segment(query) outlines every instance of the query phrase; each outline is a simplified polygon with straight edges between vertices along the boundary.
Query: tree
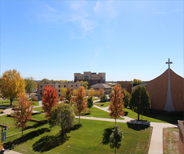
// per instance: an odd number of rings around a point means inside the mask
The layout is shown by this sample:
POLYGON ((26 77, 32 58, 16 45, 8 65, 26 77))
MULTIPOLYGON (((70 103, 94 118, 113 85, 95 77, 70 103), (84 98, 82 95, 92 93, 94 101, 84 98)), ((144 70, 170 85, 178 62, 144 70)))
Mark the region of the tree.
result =
POLYGON ((116 124, 116 119, 120 117, 120 115, 122 116, 124 115, 124 111, 123 110, 124 106, 123 103, 124 105, 123 98, 123 94, 121 94, 121 90, 120 90, 121 88, 120 87, 116 85, 114 88, 114 92, 112 97, 111 99, 111 103, 109 107, 110 113, 109 115, 113 118, 115 119, 115 126, 116 124))
POLYGON ((15 124, 17 128, 20 128, 21 126, 22 130, 22 137, 23 135, 23 129, 28 125, 26 124, 32 117, 31 118, 33 111, 32 112, 33 108, 34 107, 31 107, 32 102, 27 100, 27 96, 26 98, 25 94, 21 94, 21 92, 18 96, 18 106, 19 107, 15 108, 14 112, 15 120, 16 121, 15 124))
POLYGON ((131 109, 132 109, 138 113, 138 119, 139 121, 139 117, 141 110, 148 109, 150 109, 151 105, 150 103, 150 99, 148 91, 147 92, 146 87, 142 86, 138 85, 140 86, 136 86, 133 90, 131 94, 130 105, 131 109))
POLYGON ((88 81, 78 81, 75 83, 83 83, 83 85, 84 89, 88 89, 88 81))
POLYGON ((103 88, 99 88, 100 95, 104 95, 104 89, 103 88))
POLYGON ((115 148, 115 154, 116 154, 116 147, 117 149, 120 148, 121 144, 121 143, 123 136, 122 137, 123 133, 122 130, 118 129, 118 126, 115 126, 114 129, 113 129, 111 134, 110 137, 109 142, 110 140, 110 146, 111 148, 115 148))
POLYGON ((74 89, 73 91, 73 95, 76 96, 78 91, 78 89, 74 89))
POLYGON ((88 93, 88 97, 94 97, 95 95, 95 93, 94 88, 90 88, 88 93))
POLYGON ((141 80, 137 79, 133 79, 132 84, 141 84, 143 82, 141 80))
POLYGON ((130 92, 127 92, 124 88, 123 90, 122 88, 121 93, 123 93, 124 97, 123 96, 124 105, 125 107, 129 106, 129 104, 131 96, 129 93, 130 92))
POLYGON ((49 123, 52 128, 54 126, 57 125, 61 127, 61 136, 65 136, 66 134, 66 130, 72 127, 75 123, 75 116, 72 108, 69 104, 63 103, 62 103, 58 104, 59 105, 53 107, 51 111, 51 117, 49 119, 49 123))
POLYGON ((72 91, 70 87, 68 87, 66 92, 66 96, 65 103, 72 105, 69 103, 71 103, 72 91))
POLYGON ((10 104, 12 107, 12 102, 15 97, 16 99, 19 93, 23 93, 24 95, 25 91, 25 83, 23 78, 21 78, 20 73, 16 71, 18 70, 12 69, 14 70, 9 70, 4 73, 2 78, 1 81, 2 86, 1 87, 1 96, 2 98, 6 98, 10 99, 10 104))
POLYGON ((34 92, 35 88, 36 90, 37 85, 35 81, 34 81, 32 77, 24 79, 25 83, 25 88, 28 93, 29 93, 29 97, 30 97, 30 93, 34 92))
POLYGON ((84 88, 82 87, 80 87, 78 91, 77 95, 74 99, 74 103, 75 109, 74 108, 75 114, 79 115, 79 124, 80 122, 80 117, 82 110, 83 112, 87 111, 86 107, 87 109, 87 103, 85 99, 85 95, 84 88))
POLYGON ((95 90, 95 96, 99 97, 100 96, 100 92, 97 90, 95 90))
POLYGON ((89 112, 90 114, 90 109, 93 105, 93 98, 92 97, 88 97, 87 102, 87 107, 89 108, 89 112))
POLYGON ((104 95, 100 96, 100 101, 102 102, 106 102, 107 101, 107 97, 104 93, 104 95))
POLYGON ((58 104, 59 101, 58 94, 55 88, 52 87, 48 85, 48 86, 43 87, 43 95, 42 100, 43 104, 42 109, 44 110, 45 116, 46 117, 50 117, 51 115, 51 111, 52 107, 53 107, 58 104))
POLYGON ((43 78, 45 79, 43 79, 39 82, 44 83, 46 84, 51 83, 49 79, 43 78))
POLYGON ((64 97, 66 97, 66 93, 67 89, 65 88, 60 88, 60 94, 64 97))

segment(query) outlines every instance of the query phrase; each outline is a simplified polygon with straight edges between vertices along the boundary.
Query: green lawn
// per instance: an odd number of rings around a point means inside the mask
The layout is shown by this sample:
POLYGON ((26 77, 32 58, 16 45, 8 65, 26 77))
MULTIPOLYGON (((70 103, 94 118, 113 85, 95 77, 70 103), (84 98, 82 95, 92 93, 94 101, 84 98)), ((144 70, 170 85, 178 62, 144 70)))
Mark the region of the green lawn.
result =
POLYGON ((93 98, 93 101, 97 100, 101 100, 98 98, 93 98))
MULTIPOLYGON (((94 154, 110 154, 114 153, 114 149, 111 149, 109 145, 103 145, 102 142, 103 134, 105 130, 107 131, 114 126, 114 122, 108 122, 88 120, 81 119, 82 127, 73 130, 67 134, 67 139, 65 140, 61 139, 58 135, 60 128, 59 126, 52 127, 51 131, 48 124, 24 132, 24 138, 21 137, 21 133, 7 138, 7 139, 4 143, 5 150, 10 148, 15 151, 22 153, 31 154, 39 154, 43 152, 47 154, 59 154, 63 153, 68 154, 79 154, 83 153, 94 154)), ((137 153, 142 154, 146 154, 148 151, 149 144, 152 128, 147 126, 130 124, 128 125, 124 123, 116 123, 120 126, 118 127, 123 130, 123 138, 121 147, 117 151, 117 153, 125 153, 129 154, 130 153, 136 154, 137 153)))
MULTIPOLYGON (((0 100, 0 106, 5 106, 10 107, 10 100, 0 100)), ((37 101, 32 101, 32 106, 38 106, 39 104, 39 102, 37 101)), ((17 106, 18 102, 16 99, 13 103, 12 101, 12 106, 15 107, 17 106)))
MULTIPOLYGON (((94 117, 107 118, 112 118, 108 115, 109 113, 94 107, 90 108, 90 114, 89 112, 89 108, 88 111, 84 116, 90 117, 94 117)), ((32 110, 39 111, 43 111, 42 107, 37 107, 39 108, 35 108, 32 110)), ((125 119, 123 118, 119 117, 121 118, 119 119, 125 119)), ((73 108, 74 110, 74 106, 72 106, 73 108)))
MULTIPOLYGON (((173 116, 165 115, 157 114, 153 114, 149 113, 149 114, 144 113, 142 117, 142 115, 140 115, 140 120, 146 120, 150 122, 155 122, 166 123, 170 123, 177 124, 177 120, 184 119, 184 117, 182 116, 173 116)), ((137 119, 138 115, 136 112, 134 112, 130 109, 125 108, 124 110, 125 112, 125 116, 127 116, 134 119, 137 119)))
POLYGON ((100 107, 106 107, 110 105, 112 103, 110 102, 98 102, 94 104, 100 107))

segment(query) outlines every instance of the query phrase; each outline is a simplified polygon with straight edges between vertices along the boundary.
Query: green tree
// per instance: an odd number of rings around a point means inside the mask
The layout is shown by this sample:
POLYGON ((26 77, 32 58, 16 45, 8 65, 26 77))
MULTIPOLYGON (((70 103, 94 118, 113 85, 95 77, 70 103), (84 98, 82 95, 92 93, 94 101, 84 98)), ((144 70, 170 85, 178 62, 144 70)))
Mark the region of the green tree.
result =
POLYGON ((72 108, 69 104, 63 103, 62 103, 58 104, 59 105, 53 107, 51 111, 51 117, 49 119, 49 125, 52 127, 56 125, 60 126, 61 128, 61 136, 65 136, 66 134, 66 130, 69 129, 74 126, 75 122, 75 116, 72 108))
POLYGON ((123 90, 122 88, 121 93, 123 93, 124 97, 123 96, 124 106, 125 107, 129 106, 129 104, 131 96, 129 93, 130 92, 127 92, 124 88, 123 90))
POLYGON ((117 124, 112 131, 112 133, 111 133, 109 141, 110 141, 110 146, 111 148, 115 148, 115 154, 116 154, 116 147, 117 149, 120 148, 121 144, 121 143, 123 136, 122 137, 123 133, 122 130, 118 129, 118 128, 117 124))
POLYGON ((34 81, 32 77, 28 78, 26 78, 24 79, 25 83, 25 88, 28 93, 29 93, 29 97, 30 97, 30 93, 34 92, 35 88, 36 90, 37 85, 35 81, 34 81))
POLYGON ((132 84, 141 84, 143 82, 141 80, 137 79, 133 79, 132 84))
POLYGON ((44 83, 47 84, 52 82, 48 79, 45 78, 43 79, 39 82, 44 83))
POLYGON ((92 96, 88 98, 87 101, 87 107, 89 108, 89 112, 90 114, 90 109, 93 105, 93 101, 92 96))
POLYGON ((139 86, 136 86, 133 90, 131 94, 130 105, 130 106, 132 110, 137 112, 138 114, 138 119, 139 121, 139 116, 141 112, 142 108, 144 110, 150 109, 151 106, 150 101, 150 97, 148 91, 147 92, 146 87, 138 85, 139 86))

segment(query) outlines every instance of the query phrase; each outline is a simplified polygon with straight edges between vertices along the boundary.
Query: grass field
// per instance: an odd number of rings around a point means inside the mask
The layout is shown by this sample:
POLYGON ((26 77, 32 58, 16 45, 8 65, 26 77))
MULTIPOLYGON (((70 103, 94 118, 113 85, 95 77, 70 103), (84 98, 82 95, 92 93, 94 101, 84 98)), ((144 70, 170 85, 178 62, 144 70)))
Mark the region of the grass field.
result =
MULTIPOLYGON (((143 115, 144 116, 140 115, 140 120, 143 119, 141 120, 146 120, 150 122, 155 122, 166 123, 170 123, 177 124, 177 120, 183 119, 184 117, 182 116, 173 116, 165 115, 157 114, 153 114, 149 113, 149 114, 144 113, 143 115)), ((127 116, 134 119, 137 119, 138 115, 136 112, 134 112, 130 109, 125 108, 124 110, 125 112, 125 116, 127 116)))
POLYGON ((110 105, 112 103, 110 102, 98 102, 94 104, 100 107, 106 107, 110 105))
MULTIPOLYGON (((10 107, 10 100, 6 99, 8 100, 0 100, 0 106, 5 106, 10 107)), ((39 102, 37 101, 32 101, 32 106, 38 106, 39 104, 39 102)), ((12 106, 15 107, 17 106, 18 102, 16 99, 13 103, 12 101, 12 106)))
POLYGON ((179 154, 179 129, 177 128, 164 128, 163 131, 163 153, 166 154, 179 154))
MULTIPOLYGON (((108 114, 108 112, 106 112, 97 108, 93 107, 91 109, 90 107, 90 112, 89 114, 89 108, 88 110, 87 114, 86 112, 85 115, 82 116, 93 117, 107 118, 111 118, 108 114)), ((42 107, 37 107, 39 108, 35 108, 32 110, 39 111, 43 111, 42 107)), ((125 118, 121 118, 119 119, 123 119, 125 118)), ((74 109, 74 106, 73 107, 74 109)))
MULTIPOLYGON (((57 135, 60 131, 60 127, 56 126, 50 129, 48 124, 26 131, 23 138, 21 137, 21 133, 7 138, 7 139, 4 143, 4 147, 7 149, 11 149, 21 153, 31 154, 35 153, 39 153, 43 152, 47 154, 52 154, 50 153, 59 154, 63 153, 68 154, 79 154, 84 153, 95 154, 93 153, 100 154, 109 154, 114 153, 114 149, 111 149, 109 145, 103 145, 102 142, 104 132, 110 131, 113 126, 114 128, 114 122, 108 122, 88 120, 81 119, 82 127, 73 130, 67 134, 67 139, 63 139, 57 135)), ((121 147, 117 151, 117 153, 123 153, 127 154, 132 153, 137 154, 135 153, 146 154, 149 148, 149 144, 152 128, 147 126, 130 124, 128 125, 124 123, 116 123, 120 126, 118 127, 123 130, 123 138, 121 147)))

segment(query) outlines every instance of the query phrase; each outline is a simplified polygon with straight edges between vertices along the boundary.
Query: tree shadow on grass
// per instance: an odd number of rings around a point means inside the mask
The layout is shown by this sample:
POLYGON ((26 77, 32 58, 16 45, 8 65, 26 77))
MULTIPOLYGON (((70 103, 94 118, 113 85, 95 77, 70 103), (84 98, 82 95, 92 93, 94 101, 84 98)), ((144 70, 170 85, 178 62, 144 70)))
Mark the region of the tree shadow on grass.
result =
POLYGON ((48 151, 58 146, 63 144, 68 140, 69 140, 70 137, 65 136, 61 136, 61 135, 59 132, 57 135, 53 136, 45 136, 41 138, 36 142, 34 143, 32 147, 33 147, 33 150, 39 152, 43 152, 48 151))
POLYGON ((12 149, 17 145, 21 144, 29 140, 33 139, 33 138, 38 136, 46 132, 50 132, 50 129, 46 128, 42 128, 37 130, 36 130, 28 133, 24 135, 22 136, 24 137, 21 137, 12 141, 10 141, 6 143, 3 144, 5 149, 12 149))
POLYGON ((125 112, 124 116, 127 116, 128 114, 129 113, 125 111, 124 114, 125 112))
POLYGON ((128 129, 129 128, 130 128, 138 131, 146 129, 149 127, 150 127, 150 122, 144 121, 130 120, 132 121, 127 122, 128 129))
POLYGON ((114 127, 110 127, 105 129, 104 130, 102 142, 103 145, 107 145, 109 143, 109 139, 112 132, 112 129, 114 129, 114 127))
POLYGON ((24 130, 30 129, 33 128, 37 128, 38 127, 46 124, 47 120, 42 120, 41 122, 37 122, 37 123, 31 126, 27 126, 24 130))

